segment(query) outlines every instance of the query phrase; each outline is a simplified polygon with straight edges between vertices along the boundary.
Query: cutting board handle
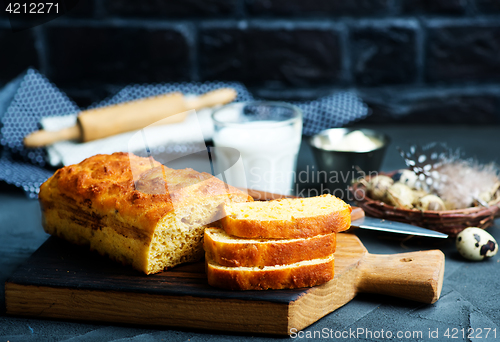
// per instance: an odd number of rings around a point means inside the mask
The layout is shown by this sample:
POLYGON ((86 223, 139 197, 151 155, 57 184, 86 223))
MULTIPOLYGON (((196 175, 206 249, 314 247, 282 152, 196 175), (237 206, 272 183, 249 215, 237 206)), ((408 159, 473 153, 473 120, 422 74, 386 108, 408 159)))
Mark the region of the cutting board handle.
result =
POLYGON ((431 250, 429 251, 423 251, 388 255, 366 254, 360 262, 358 270, 361 272, 358 287, 358 291, 388 295, 412 300, 425 303, 433 303, 438 300, 441 292, 443 281, 445 260, 444 255, 440 250, 431 250))

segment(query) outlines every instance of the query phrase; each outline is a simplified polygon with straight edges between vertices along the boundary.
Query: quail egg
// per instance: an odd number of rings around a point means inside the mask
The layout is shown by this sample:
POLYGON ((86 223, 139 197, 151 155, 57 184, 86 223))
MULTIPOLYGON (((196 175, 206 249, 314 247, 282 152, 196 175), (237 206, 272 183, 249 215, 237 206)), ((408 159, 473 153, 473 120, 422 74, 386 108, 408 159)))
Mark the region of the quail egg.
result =
POLYGON ((446 208, 444 203, 442 199, 439 197, 435 195, 430 194, 425 196, 424 196, 419 199, 417 205, 416 205, 418 209, 424 210, 436 211, 445 210, 446 208))
POLYGON ((412 189, 413 195, 413 201, 412 203, 414 207, 417 207, 418 204, 420 199, 423 197, 427 195, 429 195, 429 193, 423 190, 418 190, 412 189))
POLYGON ((495 239, 487 232, 480 228, 474 227, 470 227, 465 229, 457 235, 456 242, 457 250, 464 258, 477 261, 494 256, 498 250, 498 245, 495 239))
POLYGON ((368 184, 368 188, 370 195, 373 199, 382 200, 386 198, 387 191, 394 183, 393 179, 387 176, 382 175, 378 175, 371 178, 368 184))
POLYGON ((410 187, 400 182, 396 182, 388 189, 387 194, 387 202, 392 205, 398 208, 409 209, 413 208, 413 204, 414 196, 413 192, 410 187))
POLYGON ((494 201, 499 199, 500 197, 500 181, 495 184, 491 193, 491 199, 494 200, 494 201))
POLYGON ((412 171, 407 169, 404 169, 400 170, 395 174, 392 177, 395 182, 399 182, 404 184, 408 186, 413 189, 417 188, 416 187, 416 183, 418 180, 418 176, 412 171))
POLYGON ((489 203, 492 199, 491 193, 489 191, 485 191, 485 192, 480 193, 476 199, 475 204, 481 205, 484 206, 488 206, 488 201, 489 203))

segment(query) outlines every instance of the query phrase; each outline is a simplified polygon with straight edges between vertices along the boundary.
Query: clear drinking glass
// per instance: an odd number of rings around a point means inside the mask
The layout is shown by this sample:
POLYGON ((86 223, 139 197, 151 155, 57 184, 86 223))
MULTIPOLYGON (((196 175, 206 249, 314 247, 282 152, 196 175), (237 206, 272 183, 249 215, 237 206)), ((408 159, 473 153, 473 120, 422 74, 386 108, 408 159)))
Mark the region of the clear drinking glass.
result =
MULTIPOLYGON (((213 139, 215 147, 229 147, 239 151, 243 164, 244 170, 234 168, 227 172, 227 182, 233 186, 287 195, 292 193, 295 177, 296 163, 302 135, 302 113, 300 109, 290 104, 279 102, 243 102, 227 105, 215 111, 212 115, 215 130, 213 139)), ((226 169, 223 164, 229 164, 232 157, 222 152, 217 155, 216 161, 221 169, 226 169)))

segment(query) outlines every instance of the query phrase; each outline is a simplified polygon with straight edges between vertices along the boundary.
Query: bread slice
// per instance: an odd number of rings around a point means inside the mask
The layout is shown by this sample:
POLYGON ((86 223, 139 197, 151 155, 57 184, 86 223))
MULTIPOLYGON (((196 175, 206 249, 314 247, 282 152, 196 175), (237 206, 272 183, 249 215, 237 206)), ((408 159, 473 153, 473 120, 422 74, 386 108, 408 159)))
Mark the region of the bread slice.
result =
POLYGON ((289 289, 307 287, 323 284, 333 279, 334 275, 334 257, 333 254, 327 257, 303 261, 287 265, 283 265, 260 267, 229 267, 220 265, 210 259, 206 259, 206 270, 208 278, 208 282, 211 286, 233 290, 256 290, 279 289, 289 289))
POLYGON ((237 203, 229 203, 224 206, 222 225, 225 231, 230 235, 246 238, 277 238, 281 239, 298 238, 305 238, 317 235, 322 235, 347 230, 350 226, 350 219, 351 207, 343 201, 332 195, 324 195, 310 198, 281 199, 265 202, 237 203))
POLYGON ((204 235, 204 248, 207 257, 222 266, 237 267, 269 266, 290 264, 306 260, 327 257, 335 252, 336 244, 336 233, 315 236, 310 238, 288 239, 246 239, 230 236, 223 229, 217 228, 206 228, 204 235))
POLYGON ((176 170, 165 167, 156 161, 125 153, 116 153, 112 155, 97 155, 87 159, 79 164, 61 168, 41 186, 39 197, 42 210, 43 227, 47 233, 57 236, 79 245, 88 245, 91 249, 147 274, 155 273, 184 262, 200 260, 203 256, 203 232, 206 225, 213 226, 215 220, 219 220, 223 204, 233 201, 240 202, 252 200, 248 195, 235 188, 231 187, 207 173, 200 173, 190 169, 176 170), (139 179, 134 179, 134 175, 139 175, 139 179))

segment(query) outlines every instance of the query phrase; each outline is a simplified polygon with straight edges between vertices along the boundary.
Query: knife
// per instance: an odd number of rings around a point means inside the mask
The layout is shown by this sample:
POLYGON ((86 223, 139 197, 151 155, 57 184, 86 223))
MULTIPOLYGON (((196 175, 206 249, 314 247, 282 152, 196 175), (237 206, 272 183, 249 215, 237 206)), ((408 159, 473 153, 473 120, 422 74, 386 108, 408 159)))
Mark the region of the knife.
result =
POLYGON ((449 235, 435 231, 416 226, 409 224, 393 221, 383 219, 379 219, 370 217, 365 217, 351 222, 351 227, 396 233, 413 235, 429 237, 442 238, 447 238, 449 235))
POLYGON ((358 228, 381 231, 395 233, 438 238, 446 238, 449 236, 443 233, 420 227, 405 223, 376 218, 368 217, 364 216, 364 211, 358 207, 353 207, 353 210, 351 214, 351 227, 358 228))

